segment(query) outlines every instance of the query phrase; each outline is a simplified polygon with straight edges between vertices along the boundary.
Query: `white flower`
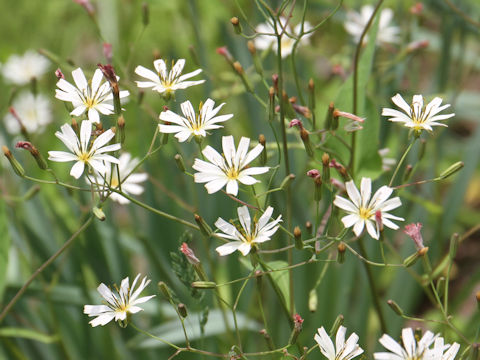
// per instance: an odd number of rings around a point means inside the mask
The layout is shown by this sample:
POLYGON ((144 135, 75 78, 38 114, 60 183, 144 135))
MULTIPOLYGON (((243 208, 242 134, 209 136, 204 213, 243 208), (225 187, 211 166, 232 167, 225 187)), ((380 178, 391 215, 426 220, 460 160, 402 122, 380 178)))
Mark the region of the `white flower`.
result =
POLYGON ((2 67, 1 70, 4 77, 8 82, 18 85, 23 85, 28 83, 33 79, 37 79, 43 75, 48 70, 49 62, 47 58, 31 50, 26 52, 23 56, 15 55, 10 56, 6 62, 2 67))
POLYGON ((184 81, 200 73, 203 69, 198 69, 192 72, 182 75, 181 74, 185 64, 185 59, 180 59, 175 63, 167 76, 167 69, 165 61, 160 59, 154 61, 154 66, 157 73, 154 72, 142 66, 136 66, 135 73, 142 77, 143 77, 150 81, 137 81, 137 86, 141 88, 148 88, 152 87, 154 91, 156 91, 167 96, 169 96, 177 90, 200 84, 205 82, 205 80, 191 81, 184 81))
POLYGON ((425 332, 421 339, 417 342, 415 339, 413 331, 411 328, 404 328, 402 331, 402 339, 403 347, 387 334, 384 334, 379 341, 385 348, 392 352, 380 352, 374 353, 374 360, 410 360, 415 359, 422 360, 426 360, 424 356, 428 351, 428 349, 435 340, 437 336, 429 331, 425 332))
MULTIPOLYGON (((113 114, 114 110, 113 101, 113 96, 109 82, 105 81, 102 84, 103 74, 101 70, 97 69, 94 74, 92 79, 88 82, 81 68, 77 68, 71 73, 76 86, 74 86, 63 78, 59 79, 56 85, 59 89, 56 89, 56 93, 55 97, 63 101, 71 102, 74 108, 70 115, 79 116, 86 112, 89 120, 95 123, 100 121, 99 113, 106 115, 113 114)), ((129 96, 129 91, 120 91, 119 98, 125 98, 129 96)))
MULTIPOLYGON (((42 132, 47 124, 51 122, 52 118, 52 115, 48 98, 40 94, 34 95, 28 92, 22 92, 13 102, 12 107, 18 117, 28 132, 31 133, 42 132)), ((8 113, 4 118, 6 130, 12 134, 16 134, 20 132, 20 126, 19 122, 12 113, 8 113)))
MULTIPOLYGON (((281 39, 281 57, 284 58, 291 54, 296 40, 288 35, 296 37, 300 35, 302 28, 302 23, 296 25, 293 32, 285 17, 280 17, 279 19, 282 26, 276 22, 277 32, 278 34, 282 33, 284 27, 285 31, 281 39)), ((275 29, 271 23, 267 22, 258 25, 255 29, 257 33, 261 34, 254 38, 254 44, 257 49, 264 50, 272 47, 272 51, 277 51, 278 47, 277 39, 275 29)), ((298 46, 308 44, 309 40, 313 33, 304 34, 300 40, 298 46)), ((303 31, 307 32, 312 29, 312 27, 309 22, 305 21, 303 25, 303 31)))
POLYGON ((226 191, 228 194, 237 195, 238 191, 238 181, 248 186, 260 182, 251 176, 266 173, 270 167, 247 167, 247 165, 255 159, 263 150, 263 146, 259 144, 249 152, 249 147, 250 139, 245 137, 241 138, 237 151, 235 148, 233 136, 222 136, 223 157, 216 150, 209 146, 203 149, 202 153, 209 162, 195 158, 193 168, 200 172, 194 173, 194 181, 198 183, 206 183, 205 186, 209 194, 217 192, 226 185, 226 191))
POLYGON ((359 337, 353 332, 345 342, 346 329, 344 326, 340 326, 336 334, 336 346, 335 346, 323 327, 318 329, 318 333, 313 337, 318 344, 321 352, 328 360, 350 360, 363 353, 364 350, 357 344, 359 337))
POLYGON ((128 320, 128 316, 143 310, 142 308, 136 305, 144 303, 155 296, 154 295, 138 298, 139 295, 150 282, 146 277, 144 277, 137 289, 134 291, 135 286, 141 274, 138 274, 134 280, 131 287, 130 286, 128 277, 122 280, 120 289, 116 288, 116 292, 114 292, 103 283, 100 284, 97 289, 100 294, 106 301, 105 305, 85 305, 83 312, 90 317, 97 317, 89 322, 93 327, 106 324, 112 320, 119 321, 119 320, 126 326, 125 320, 128 320))
POLYGON ((159 118, 164 121, 168 122, 173 124, 159 124, 159 131, 163 133, 176 133, 175 137, 182 143, 193 136, 199 136, 206 137, 207 133, 206 131, 220 128, 224 126, 218 125, 219 122, 223 122, 233 117, 233 114, 223 115, 215 117, 215 116, 223 106, 225 103, 220 104, 218 107, 214 108, 215 102, 208 98, 203 105, 201 104, 198 116, 196 115, 193 107, 190 101, 186 101, 181 104, 181 107, 184 117, 182 117, 169 110, 161 112, 159 118))
POLYGON ((84 173, 85 164, 89 166, 94 170, 101 174, 105 174, 107 170, 105 163, 113 163, 118 164, 119 160, 110 155, 104 154, 107 152, 115 151, 120 149, 121 145, 119 144, 106 145, 115 135, 111 129, 107 130, 99 136, 90 145, 90 140, 92 133, 92 122, 88 120, 84 120, 81 124, 80 133, 80 140, 69 124, 65 124, 61 126, 61 132, 54 133, 65 145, 71 152, 55 151, 48 151, 50 161, 63 162, 76 161, 69 174, 77 179, 84 173))
POLYGON ((451 344, 453 345, 447 344, 444 345, 444 339, 441 337, 437 337, 434 344, 433 348, 426 351, 424 358, 424 360, 453 360, 460 348, 460 344, 456 343, 451 344))
POLYGON ((348 228, 353 226, 353 230, 356 236, 360 236, 365 226, 371 237, 378 240, 379 238, 379 232, 376 223, 376 216, 378 211, 381 218, 382 224, 392 229, 398 229, 399 227, 388 219, 403 221, 404 219, 390 214, 387 212, 401 206, 401 202, 399 197, 388 199, 394 190, 387 186, 383 186, 371 197, 371 178, 362 178, 359 192, 353 180, 346 182, 345 186, 350 200, 344 198, 340 196, 336 195, 334 205, 344 210, 349 214, 343 217, 342 221, 345 227, 348 228))
POLYGON ((388 148, 383 148, 378 150, 378 153, 381 158, 382 164, 382 170, 385 171, 390 171, 392 167, 396 165, 396 159, 387 157, 390 152, 390 149, 388 148))
MULTIPOLYGON (((117 169, 116 167, 106 166, 105 181, 111 188, 118 189, 121 187, 122 192, 128 194, 139 195, 143 193, 144 189, 139 183, 146 181, 148 177, 147 173, 131 173, 140 161, 136 158, 132 159, 130 153, 123 153, 118 160, 118 172, 120 173, 121 185, 119 183, 117 169)), ((128 204, 130 201, 118 193, 112 192, 110 196, 111 199, 121 204, 128 204)), ((108 191, 108 188, 104 189, 108 191)))
POLYGON ((241 225, 242 229, 238 228, 219 217, 215 224, 215 226, 224 233, 218 233, 219 237, 234 240, 216 248, 216 251, 222 256, 230 254, 237 250, 241 252, 244 256, 247 255, 256 244, 265 242, 269 240, 277 230, 279 227, 278 223, 282 221, 280 215, 273 222, 268 222, 271 217, 273 212, 273 208, 269 206, 258 221, 252 221, 247 206, 242 206, 237 209, 238 219, 241 225))
POLYGON ((397 94, 391 98, 394 103, 405 112, 405 114, 400 111, 388 108, 384 108, 382 112, 382 116, 390 116, 389 121, 396 122, 400 122, 404 123, 404 126, 412 129, 415 131, 420 132, 423 130, 432 131, 432 126, 442 126, 447 127, 447 125, 438 122, 455 116, 454 112, 453 114, 436 115, 451 105, 449 104, 441 105, 443 99, 436 97, 424 107, 423 95, 414 95, 412 101, 412 106, 408 105, 400 94, 397 94))
MULTIPOLYGON (((346 20, 344 26, 347 32, 354 37, 355 42, 358 42, 366 26, 374 11, 374 7, 370 5, 365 5, 361 8, 360 13, 354 11, 348 11, 346 20)), ((377 34, 376 43, 380 45, 391 43, 398 43, 400 30, 398 27, 389 25, 393 17, 393 10, 386 8, 381 10, 377 34)), ((368 38, 368 34, 363 38, 365 43, 368 38)))

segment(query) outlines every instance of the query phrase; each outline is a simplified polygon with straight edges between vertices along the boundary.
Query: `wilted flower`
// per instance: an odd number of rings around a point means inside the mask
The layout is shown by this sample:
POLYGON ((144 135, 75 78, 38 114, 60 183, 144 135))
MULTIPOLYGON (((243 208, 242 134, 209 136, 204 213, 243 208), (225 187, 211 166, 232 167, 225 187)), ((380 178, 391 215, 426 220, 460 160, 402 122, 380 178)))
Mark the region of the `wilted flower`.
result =
POLYGON ((384 334, 379 341, 385 348, 392 352, 380 352, 374 353, 374 360, 402 360, 421 359, 425 359, 425 355, 428 353, 428 349, 435 340, 437 336, 435 336, 432 332, 428 331, 424 333, 421 339, 417 343, 412 328, 404 328, 402 331, 402 339, 403 347, 387 334, 384 334))
POLYGON ((120 288, 119 290, 115 285, 115 292, 102 283, 98 287, 97 289, 100 294, 105 300, 105 305, 84 305, 84 313, 91 317, 97 317, 89 322, 93 327, 106 324, 112 320, 120 321, 123 326, 127 325, 129 315, 144 310, 137 305, 144 303, 154 297, 154 295, 137 298, 140 294, 150 282, 145 276, 136 290, 134 290, 136 284, 141 274, 138 274, 134 280, 131 287, 130 286, 128 277, 122 280, 120 288))
POLYGON ((21 121, 28 133, 39 133, 43 131, 46 125, 50 123, 52 119, 52 115, 50 105, 48 98, 40 94, 34 95, 28 92, 22 92, 13 102, 10 113, 7 114, 4 119, 6 130, 13 135, 19 133, 21 129, 19 121, 21 121))
POLYGON ((382 224, 392 229, 398 229, 399 227, 389 219, 403 221, 404 219, 390 214, 387 212, 401 206, 401 202, 399 197, 388 199, 394 190, 387 186, 383 186, 371 197, 371 178, 361 178, 360 193, 352 180, 345 183, 346 188, 350 201, 340 196, 336 195, 334 205, 344 210, 349 214, 343 217, 342 221, 345 227, 348 228, 353 226, 353 230, 356 236, 360 236, 365 226, 372 238, 379 240, 379 230, 376 225, 376 213, 380 212, 379 216, 381 217, 382 224))
MULTIPOLYGON (((344 26, 347 32, 354 37, 355 42, 358 42, 367 24, 373 13, 374 9, 373 5, 365 5, 361 8, 360 13, 353 11, 348 11, 346 20, 344 26)), ((399 43, 399 35, 400 29, 395 26, 390 26, 390 23, 393 17, 393 10, 386 8, 381 10, 377 34, 376 43, 380 45, 391 43, 399 43)), ((364 39, 365 43, 368 38, 367 34, 364 39)))
POLYGON ((447 125, 439 122, 455 116, 454 112, 453 114, 436 115, 451 105, 449 103, 441 106, 442 99, 438 97, 435 98, 424 107, 423 95, 414 95, 412 101, 412 106, 408 105, 400 94, 396 94, 392 99, 395 104, 405 112, 405 114, 397 110, 389 108, 384 108, 381 115, 392 117, 387 120, 394 122, 400 122, 404 123, 404 126, 410 128, 416 132, 420 133, 423 130, 432 131, 432 126, 442 126, 447 127, 447 125))
POLYGON ((423 242, 423 238, 420 231, 422 227, 421 223, 413 223, 405 226, 404 233, 411 237, 414 242, 417 249, 418 250, 422 250, 420 249, 424 248, 423 242))
POLYGON ((226 121, 234 116, 231 114, 216 116, 225 103, 220 104, 218 107, 214 108, 215 102, 211 99, 207 99, 204 104, 200 105, 199 113, 197 116, 190 101, 186 101, 181 104, 181 108, 184 116, 184 118, 169 110, 161 112, 160 119, 170 124, 159 124, 159 131, 163 133, 176 133, 175 137, 181 142, 184 142, 194 136, 206 137, 207 131, 224 127, 217 124, 226 121))
POLYGON ((268 241, 277 230, 279 226, 278 223, 282 221, 280 214, 274 221, 268 222, 271 217, 273 212, 273 208, 269 206, 258 220, 252 222, 247 206, 237 208, 238 218, 241 228, 237 228, 237 227, 220 218, 215 222, 215 226, 222 232, 217 235, 230 240, 234 240, 216 248, 216 251, 222 256, 230 254, 237 250, 241 252, 245 256, 251 251, 252 247, 256 247, 256 244, 262 243, 268 241))
POLYGON ((37 79, 43 75, 48 70, 49 62, 47 58, 33 51, 29 50, 23 56, 17 55, 11 55, 1 69, 4 78, 10 83, 18 85, 23 85, 28 83, 33 79, 37 79))
POLYGON ((270 167, 247 167, 263 150, 263 146, 259 144, 249 152, 250 138, 242 137, 236 150, 233 136, 222 136, 223 157, 216 150, 209 146, 203 149, 202 153, 209 162, 195 158, 193 168, 200 172, 194 173, 194 181, 198 183, 206 183, 205 187, 210 194, 218 191, 226 185, 226 191, 228 194, 237 195, 238 191, 238 181, 248 186, 260 182, 251 176, 266 173, 270 167))
POLYGON ((359 336, 353 332, 345 342, 346 329, 344 326, 340 326, 336 334, 336 342, 335 346, 323 327, 318 329, 318 333, 313 337, 318 344, 321 352, 328 360, 349 360, 354 358, 363 353, 363 349, 358 344, 359 336))
MULTIPOLYGON (((71 72, 74 80, 76 87, 61 77, 56 85, 57 85, 56 93, 55 97, 63 101, 71 102, 74 108, 70 115, 79 116, 86 112, 89 120, 95 123, 100 121, 99 113, 106 115, 113 114, 114 109, 113 102, 113 96, 109 82, 102 82, 104 79, 101 69, 96 70, 91 81, 87 80, 81 68, 78 68, 71 72)), ((120 98, 125 98, 129 96, 129 91, 119 91, 120 98)))
MULTIPOLYGON (((264 50, 272 47, 273 51, 277 51, 278 47, 276 32, 280 34, 284 31, 281 40, 281 57, 284 58, 291 54, 297 37, 301 34, 302 28, 302 23, 295 26, 293 33, 285 17, 280 17, 279 20, 281 24, 276 23, 277 32, 270 22, 259 24, 256 28, 256 32, 260 34, 254 40, 255 47, 260 50, 264 50)), ((304 45, 309 43, 309 37, 311 37, 313 33, 309 33, 303 35, 299 42, 299 45, 304 45)), ((303 31, 307 32, 313 28, 306 20, 303 24, 303 31)))
POLYGON ((69 124, 65 124, 61 126, 61 132, 56 131, 55 136, 60 139, 71 152, 55 151, 48 151, 50 161, 63 162, 76 161, 69 174, 77 179, 84 173, 85 164, 89 166, 98 173, 103 174, 107 172, 108 163, 113 163, 118 164, 119 160, 110 155, 104 153, 108 152, 115 151, 120 149, 121 145, 119 144, 106 145, 115 135, 111 129, 107 130, 99 136, 90 145, 90 140, 92 133, 92 122, 88 120, 84 120, 81 124, 80 133, 80 139, 69 124))
POLYGON ((156 91, 167 96, 169 96, 179 89, 184 89, 188 87, 200 84, 205 82, 205 80, 191 81, 184 81, 197 75, 202 72, 202 69, 198 69, 192 72, 182 75, 181 74, 185 64, 185 59, 180 59, 174 64, 167 76, 167 69, 165 61, 160 59, 154 61, 154 66, 157 73, 154 72, 142 66, 136 66, 135 73, 142 77, 143 77, 150 81, 137 81, 137 86, 141 88, 148 88, 152 87, 154 91, 156 91))

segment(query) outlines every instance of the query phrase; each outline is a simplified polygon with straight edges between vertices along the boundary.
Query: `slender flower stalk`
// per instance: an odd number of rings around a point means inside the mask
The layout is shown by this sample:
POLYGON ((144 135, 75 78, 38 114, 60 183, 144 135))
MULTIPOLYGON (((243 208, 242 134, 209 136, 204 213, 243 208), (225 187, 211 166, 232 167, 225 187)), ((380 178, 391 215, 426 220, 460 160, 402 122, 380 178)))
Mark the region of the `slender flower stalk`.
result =
POLYGON ((262 174, 268 171, 270 167, 251 167, 247 166, 263 151, 263 146, 259 144, 249 152, 250 139, 245 137, 241 138, 237 149, 235 149, 234 140, 233 136, 222 136, 223 157, 216 150, 209 146, 203 149, 202 153, 209 162, 195 158, 193 168, 199 172, 194 174, 194 181, 198 183, 206 183, 205 186, 209 194, 217 192, 226 185, 226 193, 234 195, 238 195, 238 182, 247 185, 252 185, 260 181, 252 177, 252 175, 262 174))
POLYGON ((119 150, 122 145, 118 144, 105 145, 116 135, 110 128, 99 136, 91 143, 92 129, 92 122, 88 120, 84 120, 81 124, 80 133, 80 138, 78 138, 76 133, 68 123, 61 126, 61 132, 56 131, 55 136, 61 140, 71 152, 55 151, 49 151, 49 160, 59 162, 65 162, 76 161, 69 174, 77 179, 83 174, 86 165, 90 167, 95 171, 101 174, 106 174, 108 163, 118 164, 119 160, 105 153, 119 150))
POLYGON ((214 225, 222 232, 217 235, 227 239, 234 240, 216 248, 216 251, 222 256, 230 254, 237 250, 241 252, 245 256, 249 254, 251 250, 259 244, 268 241, 279 228, 279 224, 282 220, 281 214, 274 221, 268 222, 273 214, 273 208, 269 206, 258 220, 252 222, 247 205, 237 208, 238 218, 241 228, 235 226, 221 218, 218 218, 214 225))
POLYGON ((343 325, 337 329, 335 346, 323 327, 318 329, 318 333, 313 337, 318 344, 321 352, 328 360, 350 360, 362 354, 364 351, 358 344, 359 336, 353 332, 345 342, 346 329, 343 325))
POLYGON ((115 286, 116 290, 115 292, 102 283, 98 286, 97 290, 105 301, 105 305, 84 305, 84 313, 91 317, 97 317, 89 322, 94 327, 101 325, 105 325, 113 320, 120 321, 120 325, 123 327, 127 326, 129 316, 143 310, 143 309, 137 305, 144 303, 154 297, 154 295, 137 298, 140 294, 150 282, 145 276, 136 290, 134 290, 140 275, 139 273, 135 278, 131 286, 128 277, 124 278, 121 283, 120 290, 115 286))
POLYGON ((186 101, 181 104, 181 107, 184 117, 178 115, 170 110, 164 111, 160 114, 159 119, 172 124, 159 124, 159 131, 163 133, 176 133, 175 137, 181 142, 191 139, 193 136, 200 137, 207 137, 207 131, 224 127, 217 124, 226 121, 233 117, 233 114, 231 114, 216 116, 225 103, 221 104, 214 109, 215 103, 212 99, 207 99, 204 104, 200 104, 199 114, 197 116, 190 101, 186 101))

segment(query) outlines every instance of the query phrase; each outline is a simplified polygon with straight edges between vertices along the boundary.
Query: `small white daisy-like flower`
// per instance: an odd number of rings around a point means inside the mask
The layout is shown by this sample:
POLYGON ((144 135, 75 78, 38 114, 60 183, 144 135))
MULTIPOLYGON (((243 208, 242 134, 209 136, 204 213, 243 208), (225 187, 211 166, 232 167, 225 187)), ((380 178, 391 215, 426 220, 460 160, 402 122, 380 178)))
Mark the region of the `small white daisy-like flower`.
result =
POLYGON ((194 181, 198 183, 206 183, 205 186, 209 194, 217 192, 226 185, 226 192, 236 196, 238 193, 238 182, 247 185, 251 185, 260 182, 251 176, 261 174, 268 172, 269 167, 247 167, 263 150, 263 146, 259 144, 249 152, 250 139, 245 137, 241 138, 237 150, 235 147, 233 136, 222 136, 223 156, 210 146, 203 149, 202 153, 209 162, 195 158, 193 168, 199 172, 194 174, 194 181))
POLYGON ((102 283, 96 288, 105 301, 105 305, 85 305, 83 312, 90 317, 97 317, 90 321, 91 326, 95 327, 99 325, 105 325, 113 320, 120 321, 120 325, 124 327, 127 325, 129 315, 144 310, 137 305, 144 303, 154 297, 154 295, 137 298, 140 294, 150 282, 145 276, 135 291, 134 288, 141 274, 138 274, 130 287, 128 276, 122 280, 120 289, 116 288, 115 292, 102 283))
POLYGON ((69 174, 77 179, 84 173, 85 165, 89 166, 95 171, 101 174, 105 174, 107 170, 107 163, 113 163, 118 164, 119 160, 112 156, 104 153, 119 150, 122 145, 118 144, 105 145, 116 135, 110 128, 104 132, 91 143, 90 141, 92 133, 92 122, 88 120, 84 120, 81 124, 80 131, 80 139, 69 124, 65 124, 61 126, 61 132, 57 131, 54 135, 60 139, 71 152, 57 151, 49 151, 49 160, 59 162, 76 161, 69 174))
MULTIPOLYGON (((113 96, 109 82, 105 81, 102 83, 104 79, 102 71, 98 68, 95 72, 92 79, 88 82, 81 68, 77 68, 71 73, 76 86, 74 86, 63 78, 59 79, 56 85, 58 88, 55 97, 63 101, 71 102, 74 108, 70 115, 79 116, 87 112, 88 119, 95 123, 100 123, 100 113, 106 115, 114 114, 113 96)), ((119 95, 121 99, 129 96, 129 91, 120 91, 119 95)))
POLYGON ((33 79, 38 79, 47 71, 50 63, 47 58, 31 50, 26 52, 23 56, 17 55, 11 55, 1 69, 4 78, 10 83, 18 85, 23 85, 28 83, 33 79))
POLYGON ((238 217, 241 226, 241 230, 220 217, 215 223, 215 226, 223 233, 218 233, 219 236, 233 241, 227 243, 216 248, 216 251, 222 256, 230 254, 237 250, 241 252, 245 256, 251 251, 252 247, 256 247, 256 244, 262 243, 268 241, 273 235, 279 227, 278 223, 282 221, 280 215, 273 221, 269 222, 273 212, 273 208, 269 206, 258 220, 252 222, 247 206, 242 206, 237 209, 238 217))
POLYGON ((167 67, 165 61, 160 59, 154 61, 154 66, 156 73, 142 66, 136 66, 135 73, 142 77, 146 78, 149 81, 137 81, 137 86, 141 88, 150 88, 166 96, 172 95, 176 90, 188 88, 188 87, 204 83, 206 80, 190 81, 184 81, 197 75, 202 72, 202 69, 198 69, 192 72, 182 75, 181 74, 185 64, 185 59, 179 59, 167 74, 167 67))
POLYGON ((376 217, 380 216, 382 224, 392 229, 398 229, 399 227, 389 219, 403 221, 404 219, 390 214, 387 212, 401 206, 401 202, 399 197, 388 199, 394 190, 387 186, 383 186, 376 191, 372 198, 371 195, 371 178, 361 178, 360 193, 352 180, 345 183, 347 193, 350 199, 349 200, 337 195, 334 201, 334 205, 346 211, 348 214, 341 219, 345 227, 348 228, 353 226, 353 230, 356 236, 360 236, 365 227, 372 238, 379 240, 379 230, 376 221, 376 217))
POLYGON ((460 349, 460 345, 456 342, 451 345, 449 344, 444 344, 444 339, 441 337, 436 337, 433 348, 427 350, 424 356, 424 360, 454 360, 456 355, 460 349))
MULTIPOLYGON (((348 11, 346 15, 346 19, 344 26, 347 32, 352 36, 357 44, 360 39, 361 35, 373 13, 374 7, 370 5, 365 5, 361 9, 359 13, 355 11, 348 11)), ((376 43, 380 45, 399 42, 399 37, 400 29, 396 26, 389 25, 393 17, 393 10, 386 8, 381 10, 377 34, 376 43)), ((364 38, 365 44, 368 40, 368 34, 364 38)))
POLYGON ((159 131, 163 133, 176 133, 175 137, 181 142, 184 142, 194 136, 206 137, 207 131, 224 127, 217 124, 226 121, 234 116, 231 114, 216 116, 225 103, 220 104, 218 107, 214 108, 215 102, 211 99, 207 99, 204 104, 200 105, 199 113, 197 116, 190 101, 186 101, 181 104, 181 107, 184 117, 180 116, 169 110, 161 112, 159 119, 172 124, 159 124, 159 131))
POLYGON ((378 341, 390 352, 380 352, 374 353, 374 360, 410 360, 415 359, 422 360, 426 360, 425 356, 429 351, 428 349, 435 340, 437 336, 430 331, 426 331, 418 342, 416 341, 413 330, 410 328, 404 328, 402 331, 402 339, 403 347, 391 337, 385 333, 378 341))
MULTIPOLYGON (((260 50, 264 50, 272 47, 272 51, 277 51, 278 47, 277 38, 276 39, 275 29, 271 23, 267 22, 258 25, 255 29, 257 33, 262 34, 255 37, 254 42, 255 47, 260 50)), ((281 57, 284 58, 291 54, 296 40, 288 35, 291 35, 297 37, 301 34, 302 27, 301 23, 295 26, 293 33, 285 17, 281 17, 279 18, 281 25, 277 23, 277 33, 280 34, 285 27, 285 32, 282 36, 281 43, 281 57)), ((309 44, 309 39, 314 33, 309 33, 303 35, 299 42, 299 46, 309 44)), ((312 29, 312 27, 309 22, 305 21, 303 27, 304 33, 312 29)))
POLYGON ((441 106, 442 99, 438 97, 435 98, 425 106, 424 105, 423 95, 414 95, 412 101, 412 106, 408 105, 400 94, 397 94, 391 98, 394 103, 406 113, 403 113, 397 110, 389 108, 384 108, 382 112, 382 116, 389 116, 389 121, 404 123, 404 126, 410 128, 416 132, 420 132, 423 130, 432 131, 432 126, 442 126, 447 127, 447 125, 439 122, 455 116, 455 113, 449 114, 437 115, 442 111, 451 106, 448 104, 441 106))
MULTIPOLYGON (((145 173, 134 173, 130 174, 134 168, 138 165, 139 161, 137 158, 132 158, 129 153, 122 153, 119 158, 118 169, 121 181, 119 182, 117 167, 106 166, 105 180, 107 184, 109 184, 111 188, 117 189, 121 188, 122 191, 128 195, 139 195, 143 193, 145 189, 139 184, 147 180, 149 174, 145 173)), ((109 195, 111 199, 121 204, 128 204, 130 201, 118 193, 113 192, 109 195)))
POLYGON ((340 326, 336 334, 336 342, 335 346, 323 327, 318 329, 318 333, 313 337, 318 344, 321 352, 328 360, 349 360, 354 358, 363 353, 364 350, 357 344, 359 337, 353 332, 345 342, 346 329, 344 326, 340 326))
POLYGON ((29 133, 39 133, 43 131, 46 125, 50 123, 52 119, 52 116, 49 99, 43 95, 40 94, 34 95, 28 92, 23 92, 12 102, 12 111, 5 116, 4 120, 7 131, 12 134, 16 134, 20 132, 20 125, 18 120, 20 120, 29 133), (15 111, 15 115, 11 113, 15 111))

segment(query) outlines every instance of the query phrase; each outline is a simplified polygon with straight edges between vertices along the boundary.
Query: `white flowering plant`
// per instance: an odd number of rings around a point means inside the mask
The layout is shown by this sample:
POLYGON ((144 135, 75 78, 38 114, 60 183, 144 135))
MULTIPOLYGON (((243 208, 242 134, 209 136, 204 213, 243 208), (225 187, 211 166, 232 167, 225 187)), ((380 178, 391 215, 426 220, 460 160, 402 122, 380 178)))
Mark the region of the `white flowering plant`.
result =
POLYGON ((99 358, 172 359, 230 359, 429 360, 478 359, 480 311, 478 240, 478 188, 480 148, 478 121, 478 20, 479 10, 475 2, 385 2, 260 0, 143 2, 75 0, 63 2, 1 2, 3 49, 0 53, 0 119, 0 140, 4 157, 0 165, 0 341, 0 358, 71 359, 99 358), (28 24, 28 38, 16 25, 28 24))

